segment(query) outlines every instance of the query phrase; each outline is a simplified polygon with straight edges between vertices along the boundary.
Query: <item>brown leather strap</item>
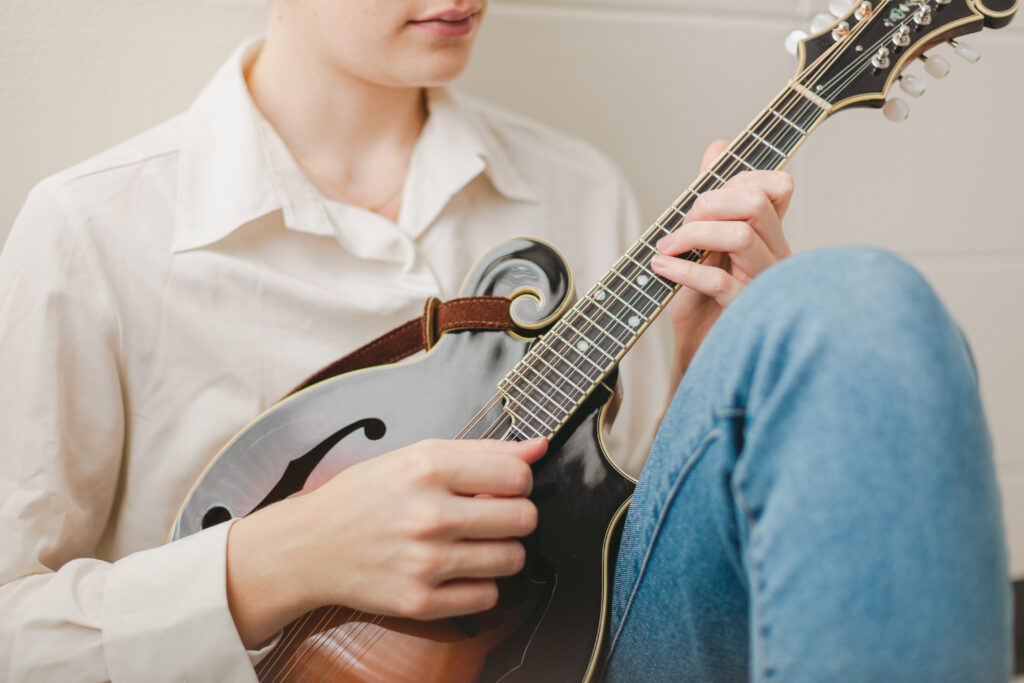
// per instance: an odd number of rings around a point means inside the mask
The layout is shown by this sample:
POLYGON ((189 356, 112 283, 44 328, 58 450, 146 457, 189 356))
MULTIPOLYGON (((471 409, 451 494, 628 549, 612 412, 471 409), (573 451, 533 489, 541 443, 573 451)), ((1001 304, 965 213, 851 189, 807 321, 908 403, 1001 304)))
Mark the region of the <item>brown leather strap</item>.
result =
POLYGON ((422 350, 430 350, 443 334, 452 331, 477 329, 507 330, 515 327, 510 315, 510 300, 504 297, 476 296, 441 302, 433 297, 426 301, 423 316, 409 321, 316 372, 293 390, 288 395, 340 374, 364 368, 396 362, 422 350))

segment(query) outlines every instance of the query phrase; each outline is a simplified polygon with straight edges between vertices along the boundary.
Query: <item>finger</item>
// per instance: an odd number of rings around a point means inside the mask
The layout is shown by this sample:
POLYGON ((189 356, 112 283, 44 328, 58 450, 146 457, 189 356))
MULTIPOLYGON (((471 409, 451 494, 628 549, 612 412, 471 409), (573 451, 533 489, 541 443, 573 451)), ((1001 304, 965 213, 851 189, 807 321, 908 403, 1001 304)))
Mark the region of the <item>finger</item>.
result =
POLYGON ((449 513, 459 522, 450 528, 449 535, 456 538, 495 539, 523 537, 529 535, 537 528, 538 512, 535 504, 525 498, 477 498, 453 498, 449 504, 449 513))
POLYGON ((525 566, 526 552, 521 542, 510 540, 508 541, 467 541, 456 544, 449 549, 451 560, 449 569, 439 577, 440 582, 463 578, 491 578, 515 575, 525 566))
POLYGON ((700 172, 703 173, 724 151, 728 146, 728 142, 724 140, 716 140, 709 145, 704 152, 700 167, 700 172))
POLYGON ((739 221, 748 223, 761 237, 771 252, 781 259, 789 254, 789 248, 784 236, 780 219, 766 192, 757 188, 743 188, 723 188, 704 193, 695 201, 684 222, 684 226, 699 221, 739 221))
POLYGON ((474 496, 480 494, 488 494, 494 496, 526 496, 532 491, 533 475, 529 463, 515 455, 477 452, 475 453, 456 453, 445 459, 439 476, 440 484, 453 493, 465 496, 474 496))
POLYGON ((492 609, 497 603, 499 595, 496 583, 493 579, 461 579, 445 583, 432 590, 429 600, 422 610, 417 610, 414 619, 431 620, 460 615, 472 614, 492 609))
POLYGON ((414 478, 429 484, 438 485, 462 495, 490 494, 500 496, 520 496, 528 494, 532 487, 532 473, 529 464, 543 455, 548 445, 543 438, 520 443, 491 440, 467 441, 426 440, 406 449, 400 467, 414 478))
POLYGON ((744 284, 721 268, 692 262, 677 258, 661 255, 652 258, 652 271, 672 281, 700 292, 712 298, 723 307, 727 306, 743 288, 744 284))
POLYGON ((511 454, 520 457, 539 457, 546 451, 547 443, 545 439, 539 437, 525 441, 506 441, 493 439, 427 440, 423 441, 416 445, 427 450, 446 449, 455 452, 462 452, 471 453, 478 452, 511 454))
POLYGON ((773 205, 779 218, 783 217, 787 211, 794 191, 794 182, 792 176, 784 172, 778 171, 747 171, 736 175, 727 183, 726 187, 735 188, 752 188, 764 191, 773 205))
POLYGON ((753 276, 773 265, 777 260, 763 240, 752 227, 745 223, 736 221, 724 222, 693 222, 658 241, 657 246, 661 253, 674 256, 693 250, 709 250, 720 253, 727 253, 732 261, 740 270, 753 276))

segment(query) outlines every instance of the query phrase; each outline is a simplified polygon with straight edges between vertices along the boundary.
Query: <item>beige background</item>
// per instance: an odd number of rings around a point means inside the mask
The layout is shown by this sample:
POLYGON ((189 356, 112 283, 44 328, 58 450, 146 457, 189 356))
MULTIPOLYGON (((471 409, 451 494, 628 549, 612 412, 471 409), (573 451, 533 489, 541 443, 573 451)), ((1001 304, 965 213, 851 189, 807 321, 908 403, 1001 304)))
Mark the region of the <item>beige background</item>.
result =
MULTIPOLYGON (((1024 576, 1024 420, 1018 415, 1024 383, 1024 307, 1024 223, 1020 211, 1024 108, 1024 19, 1018 25, 969 39, 985 56, 973 67, 947 53, 955 71, 946 81, 932 82, 924 99, 911 102, 911 120, 895 127, 873 111, 846 111, 825 124, 802 149, 789 169, 797 179, 798 192, 786 227, 796 250, 846 242, 880 245, 904 254, 926 273, 966 330, 980 364, 984 393, 993 429, 1015 574, 1024 576)), ((473 65, 460 84, 468 90, 592 140, 617 160, 637 187, 646 219, 652 221, 692 178, 703 147, 711 138, 732 138, 791 77, 795 62, 780 47, 784 36, 827 5, 823 0, 506 0, 493 7, 473 65)), ((184 109, 237 42, 262 29, 265 1, 259 0, 0 0, 0 242, 30 187, 41 178, 184 109)))

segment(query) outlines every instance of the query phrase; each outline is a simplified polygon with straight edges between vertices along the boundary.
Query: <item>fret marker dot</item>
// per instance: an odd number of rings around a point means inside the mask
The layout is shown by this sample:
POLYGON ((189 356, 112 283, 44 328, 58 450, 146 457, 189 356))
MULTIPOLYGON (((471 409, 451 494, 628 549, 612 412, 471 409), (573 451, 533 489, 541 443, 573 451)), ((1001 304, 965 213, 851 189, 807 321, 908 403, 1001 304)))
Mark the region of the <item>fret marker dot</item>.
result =
POLYGON ((586 352, 589 348, 589 344, 586 340, 582 340, 577 343, 576 348, 581 352, 586 352))
POLYGON ((639 326, 640 322, 640 318, 633 314, 627 321, 630 326, 635 328, 639 326))
POLYGON ((606 297, 606 293, 602 290, 598 290, 595 294, 594 296, 595 300, 599 301, 603 301, 606 297))
POLYGON ((645 275, 641 274, 637 279, 637 283, 641 286, 642 286, 646 285, 649 281, 649 277, 645 275))

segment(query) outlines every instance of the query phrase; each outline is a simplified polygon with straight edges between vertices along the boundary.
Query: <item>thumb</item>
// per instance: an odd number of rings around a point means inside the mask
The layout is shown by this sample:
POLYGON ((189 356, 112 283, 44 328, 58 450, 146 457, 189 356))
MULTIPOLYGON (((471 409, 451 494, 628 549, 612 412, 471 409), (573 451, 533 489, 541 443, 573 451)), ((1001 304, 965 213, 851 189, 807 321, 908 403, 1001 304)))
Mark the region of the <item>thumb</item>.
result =
POLYGON ((529 464, 532 464, 540 459, 547 451, 548 443, 544 438, 536 438, 528 441, 520 442, 514 454, 529 464))
POLYGON ((716 140, 709 145, 705 151, 703 157, 701 164, 700 171, 702 173, 717 159, 728 146, 728 142, 724 140, 716 140))

